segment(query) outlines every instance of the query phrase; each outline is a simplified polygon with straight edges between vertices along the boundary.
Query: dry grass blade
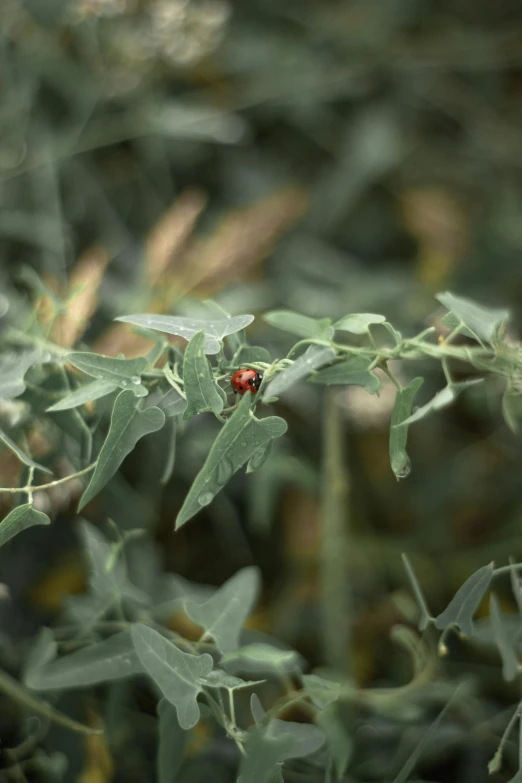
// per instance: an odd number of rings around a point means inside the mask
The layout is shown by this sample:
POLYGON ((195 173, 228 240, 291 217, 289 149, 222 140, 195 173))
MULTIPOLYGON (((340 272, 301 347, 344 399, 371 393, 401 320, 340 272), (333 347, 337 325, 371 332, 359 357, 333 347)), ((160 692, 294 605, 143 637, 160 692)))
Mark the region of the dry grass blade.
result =
POLYGON ((269 199, 232 213, 225 218, 216 232, 208 238, 194 243, 184 258, 182 278, 174 283, 177 291, 172 294, 177 298, 201 286, 211 290, 228 285, 233 280, 242 277, 268 254, 277 238, 303 215, 307 205, 307 198, 303 191, 294 188, 280 192, 269 199))
POLYGON ((101 247, 89 249, 78 261, 71 275, 66 294, 66 304, 64 312, 57 316, 52 329, 51 336, 52 340, 65 347, 69 348, 76 344, 83 334, 97 306, 98 293, 109 259, 107 252, 101 247))
POLYGON ((146 263, 148 284, 152 287, 157 286, 168 273, 170 268, 178 259, 192 233, 197 220, 206 205, 206 197, 201 191, 191 190, 183 193, 166 212, 148 235, 146 247, 146 263))

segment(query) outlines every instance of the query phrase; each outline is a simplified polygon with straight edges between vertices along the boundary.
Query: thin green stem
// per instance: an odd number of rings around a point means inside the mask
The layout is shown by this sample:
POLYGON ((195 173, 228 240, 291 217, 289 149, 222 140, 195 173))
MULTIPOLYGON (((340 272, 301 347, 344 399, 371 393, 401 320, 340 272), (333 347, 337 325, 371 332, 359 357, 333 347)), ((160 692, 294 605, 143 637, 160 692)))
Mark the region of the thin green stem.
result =
POLYGON ((321 548, 321 596, 323 624, 322 640, 325 661, 331 667, 347 674, 351 672, 351 605, 347 563, 348 545, 347 519, 348 513, 348 474, 343 457, 343 430, 340 410, 336 400, 336 391, 328 389, 326 395, 323 429, 322 497, 321 510, 322 537, 321 548))
POLYGON ((35 468, 34 466, 30 466, 29 470, 27 486, 27 495, 28 503, 32 505, 33 503, 33 490, 34 492, 33 484, 35 468))
POLYGON ((235 729, 237 725, 236 722, 235 708, 234 697, 234 693, 232 689, 228 690, 229 697, 229 701, 230 719, 229 728, 235 729))
POLYGON ((89 466, 75 473, 52 482, 35 486, 29 484, 23 487, 16 487, 6 488, 0 487, 0 493, 8 493, 15 494, 23 492, 29 495, 35 492, 46 490, 74 479, 86 474, 93 470, 96 466, 96 461, 89 466))
POLYGON ((14 701, 25 707, 29 710, 39 715, 74 731, 89 735, 103 733, 98 729, 94 729, 78 722, 57 711, 48 703, 33 696, 27 691, 13 678, 5 672, 0 670, 0 690, 14 701))

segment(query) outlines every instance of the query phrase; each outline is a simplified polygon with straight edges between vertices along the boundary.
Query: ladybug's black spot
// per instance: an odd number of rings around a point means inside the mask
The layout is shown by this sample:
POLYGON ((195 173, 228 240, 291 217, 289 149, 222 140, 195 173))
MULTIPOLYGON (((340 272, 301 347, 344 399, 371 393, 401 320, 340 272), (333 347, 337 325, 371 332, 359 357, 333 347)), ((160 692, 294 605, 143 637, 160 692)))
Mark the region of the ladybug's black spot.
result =
POLYGON ((242 378, 243 377, 243 373, 240 373, 239 376, 239 378, 242 378))

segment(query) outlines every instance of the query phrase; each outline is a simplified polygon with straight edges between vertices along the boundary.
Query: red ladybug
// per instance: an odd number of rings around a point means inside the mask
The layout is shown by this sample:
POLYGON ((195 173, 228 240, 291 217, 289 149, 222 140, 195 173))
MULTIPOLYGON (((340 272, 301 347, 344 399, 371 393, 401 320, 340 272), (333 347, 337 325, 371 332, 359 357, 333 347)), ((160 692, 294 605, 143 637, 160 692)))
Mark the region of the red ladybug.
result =
POLYGON ((249 391, 255 394, 259 388, 262 380, 260 375, 256 370, 250 369, 240 369, 233 374, 231 382, 234 392, 242 395, 249 391))

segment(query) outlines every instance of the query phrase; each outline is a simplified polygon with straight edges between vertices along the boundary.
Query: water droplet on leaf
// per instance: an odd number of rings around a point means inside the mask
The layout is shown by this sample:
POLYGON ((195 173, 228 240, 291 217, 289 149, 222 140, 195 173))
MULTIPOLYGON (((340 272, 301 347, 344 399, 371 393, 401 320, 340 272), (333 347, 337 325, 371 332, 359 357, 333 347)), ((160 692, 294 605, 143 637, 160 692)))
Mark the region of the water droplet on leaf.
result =
POLYGON ((224 485, 230 478, 233 472, 233 468, 230 462, 226 459, 222 459, 218 464, 217 469, 217 477, 219 485, 224 485))
POLYGON ((201 506, 205 506, 210 504, 214 497, 213 493, 209 492, 206 492, 201 494, 198 498, 198 502, 201 506))
POLYGON ((132 376, 131 381, 132 379, 132 383, 137 385, 140 384, 141 381, 140 376, 134 375, 136 376, 132 376))

